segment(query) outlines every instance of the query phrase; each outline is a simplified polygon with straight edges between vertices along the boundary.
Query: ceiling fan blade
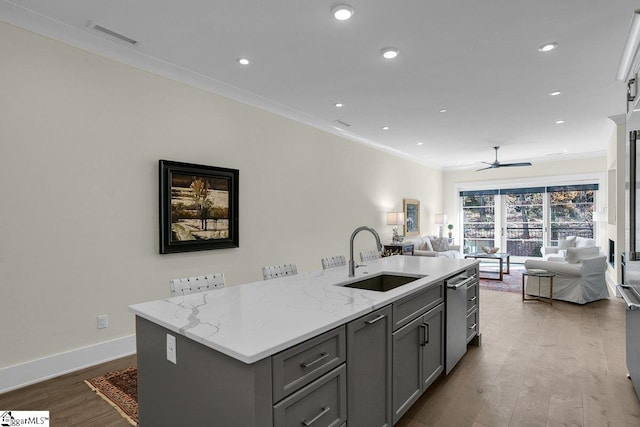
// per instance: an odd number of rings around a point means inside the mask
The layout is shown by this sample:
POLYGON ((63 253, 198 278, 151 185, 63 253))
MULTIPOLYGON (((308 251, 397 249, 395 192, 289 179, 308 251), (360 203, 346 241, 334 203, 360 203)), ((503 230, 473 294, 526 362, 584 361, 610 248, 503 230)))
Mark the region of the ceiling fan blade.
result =
POLYGON ((491 163, 487 162, 480 162, 489 165, 488 167, 482 168, 475 171, 482 171, 482 170, 498 168, 503 167, 510 167, 527 166, 531 166, 533 165, 529 162, 507 163, 502 163, 498 161, 497 155, 499 147, 500 146, 494 146, 496 160, 495 161, 491 163))
POLYGON ((515 167, 528 166, 532 166, 532 163, 528 162, 522 162, 518 163, 501 163, 499 167, 515 167))

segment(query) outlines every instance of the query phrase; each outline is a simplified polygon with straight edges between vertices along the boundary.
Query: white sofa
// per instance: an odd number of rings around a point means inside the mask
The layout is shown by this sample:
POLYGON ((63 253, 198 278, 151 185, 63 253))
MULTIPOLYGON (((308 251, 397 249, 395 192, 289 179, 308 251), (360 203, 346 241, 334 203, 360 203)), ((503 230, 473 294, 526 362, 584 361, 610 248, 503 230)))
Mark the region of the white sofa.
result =
MULTIPOLYGON (((567 248, 566 258, 562 261, 529 259, 525 261, 525 270, 540 269, 545 270, 555 275, 553 283, 553 299, 583 304, 609 297, 605 276, 606 268, 606 255, 601 255, 598 246, 578 248, 567 248)), ((525 293, 532 295, 538 295, 538 278, 528 276, 525 286, 525 293)), ((542 279, 541 284, 540 296, 549 297, 549 283, 547 279, 542 279)))
POLYGON ((447 238, 440 238, 436 236, 416 236, 414 237, 407 237, 403 239, 403 243, 412 243, 414 246, 414 256, 445 257, 459 259, 464 258, 460 250, 460 245, 449 245, 447 238))
POLYGON ((567 249, 572 248, 596 247, 596 243, 595 239, 576 236, 568 236, 567 238, 559 240, 557 246, 547 246, 540 249, 544 260, 559 261, 565 261, 567 249))

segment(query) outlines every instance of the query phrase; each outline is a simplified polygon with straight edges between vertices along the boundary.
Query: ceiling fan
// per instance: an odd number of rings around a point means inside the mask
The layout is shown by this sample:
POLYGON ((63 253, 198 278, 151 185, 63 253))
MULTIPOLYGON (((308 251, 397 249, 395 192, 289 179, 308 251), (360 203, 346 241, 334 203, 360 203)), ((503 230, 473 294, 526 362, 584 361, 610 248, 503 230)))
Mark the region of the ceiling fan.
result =
POLYGON ((530 166, 533 164, 529 162, 509 163, 500 163, 497 158, 499 146, 495 146, 493 147, 496 152, 496 157, 495 161, 491 163, 487 162, 481 162, 487 164, 490 166, 483 168, 479 169, 476 171, 481 171, 483 170, 504 167, 511 167, 530 166))

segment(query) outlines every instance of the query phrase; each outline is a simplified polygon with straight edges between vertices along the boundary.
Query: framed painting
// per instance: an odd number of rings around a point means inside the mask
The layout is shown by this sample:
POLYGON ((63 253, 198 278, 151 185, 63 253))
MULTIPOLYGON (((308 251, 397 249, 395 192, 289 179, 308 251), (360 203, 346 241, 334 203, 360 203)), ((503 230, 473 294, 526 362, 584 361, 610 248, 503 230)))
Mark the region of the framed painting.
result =
POLYGON ((410 237, 411 236, 416 236, 420 234, 420 203, 418 200, 410 199, 404 199, 403 203, 404 205, 405 224, 404 225, 404 236, 410 237))
POLYGON ((239 247, 238 207, 239 203, 239 170, 170 161, 159 160, 160 202, 160 254, 239 247))

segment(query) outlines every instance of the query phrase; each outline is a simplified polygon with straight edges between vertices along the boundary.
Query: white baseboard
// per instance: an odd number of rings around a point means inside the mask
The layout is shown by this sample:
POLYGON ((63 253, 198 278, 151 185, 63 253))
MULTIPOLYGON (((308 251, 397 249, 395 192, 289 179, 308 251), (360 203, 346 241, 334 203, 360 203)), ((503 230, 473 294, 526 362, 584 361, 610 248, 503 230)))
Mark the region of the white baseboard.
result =
POLYGON ((0 393, 6 392, 88 367, 130 355, 136 352, 135 334, 125 337, 81 348, 12 366, 0 370, 0 393))
POLYGON ((617 283, 615 277, 613 277, 608 270, 605 276, 606 282, 606 283, 609 289, 609 293, 611 297, 621 297, 616 288, 617 283))

